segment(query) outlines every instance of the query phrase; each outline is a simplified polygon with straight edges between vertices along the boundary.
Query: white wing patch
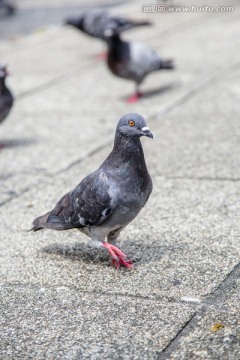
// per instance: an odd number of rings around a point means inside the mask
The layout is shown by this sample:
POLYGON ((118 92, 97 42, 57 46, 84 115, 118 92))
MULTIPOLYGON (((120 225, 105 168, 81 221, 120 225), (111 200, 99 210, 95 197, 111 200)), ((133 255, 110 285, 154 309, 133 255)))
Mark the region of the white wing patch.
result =
POLYGON ((107 216, 108 212, 109 214, 110 209, 108 208, 107 208, 102 211, 102 215, 103 217, 107 216))
POLYGON ((85 219, 78 214, 79 219, 79 223, 84 226, 85 226, 85 219))

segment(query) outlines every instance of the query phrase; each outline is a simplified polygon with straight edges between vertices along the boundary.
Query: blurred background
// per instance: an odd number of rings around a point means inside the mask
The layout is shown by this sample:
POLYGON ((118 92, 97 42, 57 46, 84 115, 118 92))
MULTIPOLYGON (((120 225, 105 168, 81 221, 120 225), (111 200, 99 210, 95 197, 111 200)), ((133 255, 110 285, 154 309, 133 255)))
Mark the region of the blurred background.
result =
POLYGON ((5 16, 2 11, 0 18, 0 38, 12 38, 21 35, 28 34, 33 31, 51 24, 55 25, 59 25, 63 23, 64 18, 77 13, 99 7, 107 10, 125 2, 130 2, 123 0, 103 0, 95 1, 91 0, 87 1, 79 0, 53 0, 49 1, 45 0, 14 0, 7 3, 12 4, 16 7, 15 16, 5 16))

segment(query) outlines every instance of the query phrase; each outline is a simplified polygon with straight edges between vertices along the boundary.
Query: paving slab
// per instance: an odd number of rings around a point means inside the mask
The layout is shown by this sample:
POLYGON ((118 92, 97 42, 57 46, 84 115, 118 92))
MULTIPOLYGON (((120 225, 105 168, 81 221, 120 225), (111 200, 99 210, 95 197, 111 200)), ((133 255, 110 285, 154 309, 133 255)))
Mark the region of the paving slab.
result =
POLYGON ((18 287, 14 289, 10 287, 2 287, 0 291, 2 296, 1 307, 2 312, 1 323, 1 355, 6 359, 21 359, 24 353, 24 359, 44 359, 48 358, 61 359, 115 359, 119 358, 130 359, 145 359, 152 358, 167 345, 169 336, 173 336, 176 331, 185 323, 189 315, 194 310, 188 305, 168 305, 143 299, 120 297, 114 297, 107 295, 84 294, 65 287, 61 287, 54 289, 35 287, 18 287), (174 325, 170 319, 174 314, 174 325))
POLYGON ((232 272, 229 277, 224 280, 214 294, 207 299, 202 307, 200 307, 189 323, 184 328, 168 348, 168 350, 163 352, 157 358, 162 360, 171 359, 188 359, 192 358, 201 359, 229 359, 233 360, 238 359, 240 348, 240 334, 239 327, 240 323, 239 319, 240 301, 239 291, 240 279, 240 267, 238 264, 232 272))
MULTIPOLYGON (((200 21, 189 24, 176 35, 182 38, 178 43, 171 33, 167 43, 162 43, 160 38, 157 44, 152 34, 148 40, 158 49, 163 49, 166 54, 175 55, 178 64, 175 72, 149 76, 144 86, 148 95, 137 106, 124 103, 123 98, 132 92, 132 84, 115 78, 108 73, 105 64, 90 60, 91 55, 86 55, 86 43, 89 50, 95 51, 95 42, 69 29, 54 28, 42 34, 35 34, 21 40, 18 45, 6 43, 9 51, 5 50, 6 59, 13 63, 12 86, 20 97, 15 106, 10 117, 1 128, 1 140, 5 145, 5 156, 0 158, 0 168, 8 170, 3 176, 9 179, 7 186, 2 189, 1 204, 34 183, 33 179, 41 173, 42 177, 65 168, 71 163, 77 161, 110 141, 117 120, 124 112, 137 111, 148 116, 157 116, 168 109, 191 96, 194 89, 201 89, 203 81, 206 87, 211 84, 213 72, 220 79, 229 72, 233 71, 238 60, 233 49, 232 37, 239 38, 236 34, 239 30, 237 13, 232 13, 231 18, 231 27, 224 33, 227 49, 224 56, 216 56, 216 51, 222 50, 222 43, 217 41, 223 17, 230 22, 229 14, 219 14, 209 21, 210 15, 199 14, 212 35, 212 43, 207 42, 206 32, 199 31, 200 21), (198 53, 199 62, 192 56, 188 56, 189 50, 182 52, 182 46, 191 46, 194 54, 198 53), (201 54, 196 47, 199 42, 209 46, 201 54), (24 182, 14 179, 14 172, 25 175, 24 182), (95 86, 95 79, 100 79, 104 76, 104 86, 95 86), (208 53, 208 67, 200 58, 208 53), (11 150, 14 144, 19 144, 17 155, 11 150), (14 60, 17 56, 19 60, 17 64, 14 60), (30 158, 29 151, 34 148, 30 158), (114 107, 108 106, 114 101, 114 107), (76 129, 80 129, 76 138, 76 129), (89 143, 89 135, 93 141, 89 143), (173 54, 173 47, 177 53, 173 54), (216 48, 212 49, 213 42, 216 48), (191 35, 195 32, 195 38, 191 35), (200 66, 201 72, 196 66, 200 66), (35 125, 41 123, 40 127, 35 125)), ((157 31, 170 31, 166 26, 167 22, 163 22, 163 28, 156 23, 157 31)), ((195 162, 195 158, 189 159, 184 163, 195 162)), ((168 163, 170 158, 162 159, 168 163)), ((165 130, 158 126, 159 130, 165 130)))
MULTIPOLYGON (((13 75, 9 82, 16 91, 17 99, 13 112, 1 127, 1 140, 5 145, 0 154, 0 209, 1 213, 0 258, 0 312, 1 326, 0 354, 5 359, 49 359, 53 358, 74 359, 199 359, 237 359, 238 347, 239 287, 236 270, 240 259, 239 236, 239 215, 240 201, 238 100, 239 96, 239 55, 237 49, 239 35, 238 16, 239 6, 234 1, 234 13, 199 13, 161 14, 147 14, 156 23, 155 32, 141 30, 125 34, 126 38, 139 38, 158 50, 177 59, 177 69, 173 72, 149 76, 143 88, 148 92, 137 105, 126 104, 123 100, 132 90, 132 84, 113 78, 104 65, 92 58, 92 54, 101 49, 101 44, 80 36, 74 30, 54 27, 15 41, 0 43, 13 69, 13 75), (146 160, 154 183, 154 191, 143 211, 121 234, 119 246, 134 261, 135 271, 112 269, 106 252, 92 249, 86 237, 77 231, 62 232, 44 231, 33 233, 27 231, 35 217, 52 208, 58 199, 98 166, 111 150, 116 123, 121 114, 136 111, 146 116, 149 126, 154 134, 154 140, 143 139, 146 160), (218 323, 224 325, 215 332, 210 329, 218 323)), ((140 3, 132 2, 114 9, 138 15, 140 3)))

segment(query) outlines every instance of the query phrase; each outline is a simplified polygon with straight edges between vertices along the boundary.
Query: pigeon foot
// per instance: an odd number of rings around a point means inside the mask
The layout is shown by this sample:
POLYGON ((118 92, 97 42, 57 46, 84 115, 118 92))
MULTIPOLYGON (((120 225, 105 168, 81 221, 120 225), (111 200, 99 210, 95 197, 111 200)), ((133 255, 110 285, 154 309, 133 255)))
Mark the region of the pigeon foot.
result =
POLYGON ((119 249, 115 246, 106 242, 102 242, 102 246, 106 248, 113 259, 112 260, 112 265, 116 267, 116 269, 119 269, 121 265, 126 267, 128 268, 132 268, 134 267, 131 260, 127 260, 126 257, 126 255, 119 249))
POLYGON ((108 52, 106 51, 105 51, 97 55, 96 56, 96 60, 98 61, 102 61, 106 60, 108 56, 108 52))
POLYGON ((143 93, 141 92, 136 92, 136 93, 128 98, 126 102, 129 103, 136 103, 143 95, 143 93))

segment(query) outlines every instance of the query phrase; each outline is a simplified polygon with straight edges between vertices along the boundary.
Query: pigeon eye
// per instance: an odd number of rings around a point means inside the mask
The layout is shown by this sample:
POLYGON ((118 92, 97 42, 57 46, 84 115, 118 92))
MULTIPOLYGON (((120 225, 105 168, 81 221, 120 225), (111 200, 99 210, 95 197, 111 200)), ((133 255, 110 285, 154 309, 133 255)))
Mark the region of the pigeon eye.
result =
POLYGON ((132 120, 131 121, 130 119, 129 124, 132 128, 135 124, 136 123, 132 120))

